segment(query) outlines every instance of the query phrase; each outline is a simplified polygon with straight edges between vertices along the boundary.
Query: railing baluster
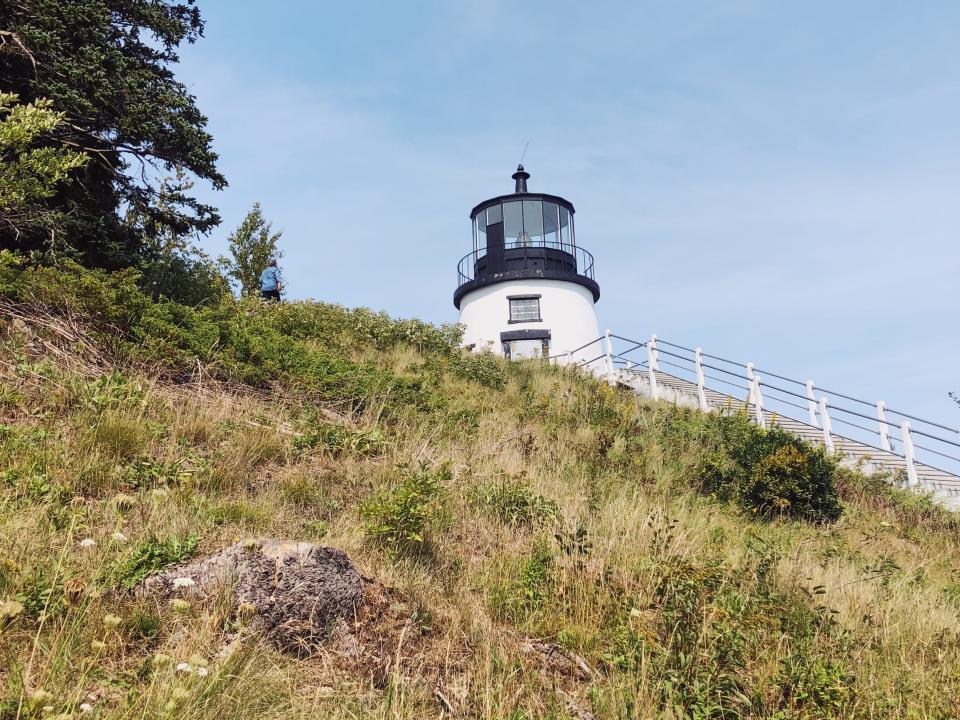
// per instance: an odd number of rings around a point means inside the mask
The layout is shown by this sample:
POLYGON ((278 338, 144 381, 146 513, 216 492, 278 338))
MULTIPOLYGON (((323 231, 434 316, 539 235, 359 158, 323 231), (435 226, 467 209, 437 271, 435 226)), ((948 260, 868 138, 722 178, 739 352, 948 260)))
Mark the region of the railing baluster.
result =
POLYGON ((877 414, 879 427, 879 433, 881 448, 886 451, 891 452, 891 446, 888 433, 888 428, 886 420, 886 410, 884 401, 880 400, 876 403, 877 414))
POLYGON ((826 397, 822 396, 819 402, 819 407, 822 424, 822 428, 825 447, 830 453, 834 452, 835 448, 832 436, 832 428, 828 408, 828 401, 826 397))
POLYGON ((757 425, 762 428, 766 427, 765 419, 763 409, 763 398, 761 388, 761 384, 759 376, 755 374, 754 381, 755 417, 757 425))
POLYGON ((708 407, 705 391, 705 383, 702 362, 702 348, 695 348, 695 358, 699 406, 700 410, 704 412, 708 411, 708 407))
POLYGON ((919 483, 919 479, 915 463, 915 451, 910 430, 911 428, 909 421, 902 421, 901 426, 902 439, 904 446, 904 453, 908 487, 914 487, 919 483))
POLYGON ((656 376, 656 372, 658 368, 658 363, 655 345, 656 341, 655 334, 646 344, 648 363, 648 373, 650 389, 650 397, 655 400, 658 399, 658 392, 656 376))
POLYGON ((808 411, 811 425, 818 428, 820 427, 817 415, 817 404, 814 389, 814 380, 806 380, 806 390, 808 401, 808 411))
POLYGON ((610 329, 606 329, 605 333, 606 361, 608 378, 612 379, 614 370, 613 359, 613 352, 610 329))

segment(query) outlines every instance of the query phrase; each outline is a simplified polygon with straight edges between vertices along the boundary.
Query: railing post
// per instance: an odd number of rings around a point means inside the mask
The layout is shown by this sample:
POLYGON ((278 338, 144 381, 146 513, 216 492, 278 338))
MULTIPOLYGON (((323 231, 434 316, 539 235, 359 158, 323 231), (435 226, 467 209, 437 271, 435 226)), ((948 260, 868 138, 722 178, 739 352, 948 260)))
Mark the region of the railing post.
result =
POLYGON ((902 439, 904 446, 904 452, 908 487, 914 487, 919 483, 919 479, 915 463, 915 453, 910 430, 910 425, 909 421, 902 421, 901 426, 902 439))
POLYGON ((659 371, 659 352, 656 345, 657 341, 657 337, 655 334, 651 336, 651 340, 653 351, 653 364, 654 370, 659 371))
POLYGON ((879 426, 879 432, 881 448, 886 451, 890 452, 892 449, 889 438, 885 410, 885 401, 879 400, 876 404, 878 422, 879 426))
POLYGON ((646 343, 648 366, 648 373, 650 389, 650 397, 655 400, 658 399, 658 392, 656 376, 656 372, 658 365, 655 344, 656 338, 654 335, 651 340, 646 343))
POLYGON ((766 427, 764 414, 763 411, 763 398, 761 388, 761 382, 759 376, 755 375, 754 378, 754 396, 755 402, 754 406, 756 422, 759 427, 764 428, 766 427))
POLYGON ((567 354, 567 364, 569 365, 573 365, 573 355, 572 351, 567 351, 566 356, 567 354))
POLYGON ((695 359, 698 395, 699 409, 703 412, 708 412, 708 406, 705 391, 705 383, 702 362, 702 348, 695 348, 695 359))
POLYGON ((605 344, 606 350, 607 372, 608 377, 612 380, 614 371, 613 358, 613 353, 610 328, 605 331, 605 344))
POLYGON ((806 380, 806 392, 808 400, 808 408, 810 423, 813 426, 819 428, 820 426, 817 415, 817 404, 814 389, 814 381, 810 380, 806 380))
POLYGON ((828 410, 828 401, 825 396, 820 398, 819 405, 820 415, 822 422, 822 427, 824 442, 826 448, 828 452, 834 452, 835 448, 832 436, 832 427, 828 410))
POLYGON ((746 364, 746 369, 748 384, 748 394, 746 400, 747 404, 755 404, 755 375, 752 361, 746 364))

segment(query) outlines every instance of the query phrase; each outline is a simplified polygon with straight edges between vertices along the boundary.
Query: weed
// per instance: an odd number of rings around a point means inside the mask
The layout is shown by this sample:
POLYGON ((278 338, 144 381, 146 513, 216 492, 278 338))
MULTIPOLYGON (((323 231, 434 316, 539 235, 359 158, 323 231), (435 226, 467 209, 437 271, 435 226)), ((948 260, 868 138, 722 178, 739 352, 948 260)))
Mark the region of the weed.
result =
POLYGON ((183 561, 191 556, 196 549, 199 539, 197 535, 192 534, 184 536, 175 535, 162 539, 152 537, 132 547, 114 562, 107 571, 107 578, 110 584, 132 589, 150 575, 157 573, 167 565, 183 561))
POLYGON ((490 594, 491 609, 496 617, 512 622, 523 622, 529 620, 531 616, 544 606, 550 597, 553 589, 555 562, 554 554, 549 542, 541 536, 534 544, 529 554, 517 563, 511 563, 503 574, 493 583, 490 594))
POLYGON ((508 477, 501 480, 481 485, 471 492, 474 503, 484 510, 490 512, 503 522, 511 526, 525 526, 532 527, 542 523, 557 521, 561 514, 556 503, 536 493, 518 478, 508 477))
POLYGON ((361 504, 360 514, 364 522, 364 531, 369 539, 387 548, 391 554, 421 554, 429 545, 429 534, 442 514, 445 486, 451 479, 450 469, 446 466, 435 469, 422 465, 414 471, 404 469, 402 480, 387 493, 361 504))
POLYGON ((334 458, 339 458, 349 454, 365 457, 374 457, 382 454, 386 446, 385 438, 379 428, 359 429, 350 427, 344 424, 321 424, 310 429, 296 438, 293 446, 299 450, 319 449, 334 458))

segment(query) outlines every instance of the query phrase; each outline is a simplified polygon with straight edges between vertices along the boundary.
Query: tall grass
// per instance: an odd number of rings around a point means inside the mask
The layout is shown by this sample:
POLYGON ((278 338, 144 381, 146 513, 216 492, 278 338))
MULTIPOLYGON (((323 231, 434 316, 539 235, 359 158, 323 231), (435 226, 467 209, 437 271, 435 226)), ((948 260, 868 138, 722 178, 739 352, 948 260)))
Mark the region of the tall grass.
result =
POLYGON ((742 456, 744 448, 780 440, 739 436, 754 431, 660 404, 536 363, 507 364, 490 357, 463 361, 428 331, 334 308, 296 307, 272 319, 296 343, 325 348, 330 371, 376 365, 378 372, 301 386, 284 370, 267 384, 237 385, 236 376, 186 375, 122 355, 113 366, 58 342, 57 315, 39 315, 0 344, 0 718, 81 715, 84 704, 103 718, 415 718, 457 715, 494 720, 546 717, 655 718, 944 718, 960 716, 960 531, 956 518, 923 501, 846 470, 804 465, 792 449, 769 485, 757 485, 771 466, 742 456), (183 608, 133 597, 127 589, 140 577, 188 554, 201 555, 252 535, 307 540, 344 548, 384 595, 357 623, 354 651, 333 641, 319 657, 295 661, 240 631, 223 600, 183 608), (797 494, 782 483, 812 467, 838 504, 826 518, 791 514, 797 494), (570 663, 571 652, 590 669, 586 676, 570 663), (532 637, 552 652, 529 650, 532 637))

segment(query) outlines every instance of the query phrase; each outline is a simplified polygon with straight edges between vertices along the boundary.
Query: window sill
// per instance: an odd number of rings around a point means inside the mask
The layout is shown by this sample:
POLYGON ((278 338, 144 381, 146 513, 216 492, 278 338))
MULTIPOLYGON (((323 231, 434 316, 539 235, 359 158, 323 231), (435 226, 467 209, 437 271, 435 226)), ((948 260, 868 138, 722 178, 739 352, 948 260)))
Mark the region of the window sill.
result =
POLYGON ((542 318, 537 318, 535 319, 513 320, 508 320, 508 324, 536 323, 543 322, 542 318))

